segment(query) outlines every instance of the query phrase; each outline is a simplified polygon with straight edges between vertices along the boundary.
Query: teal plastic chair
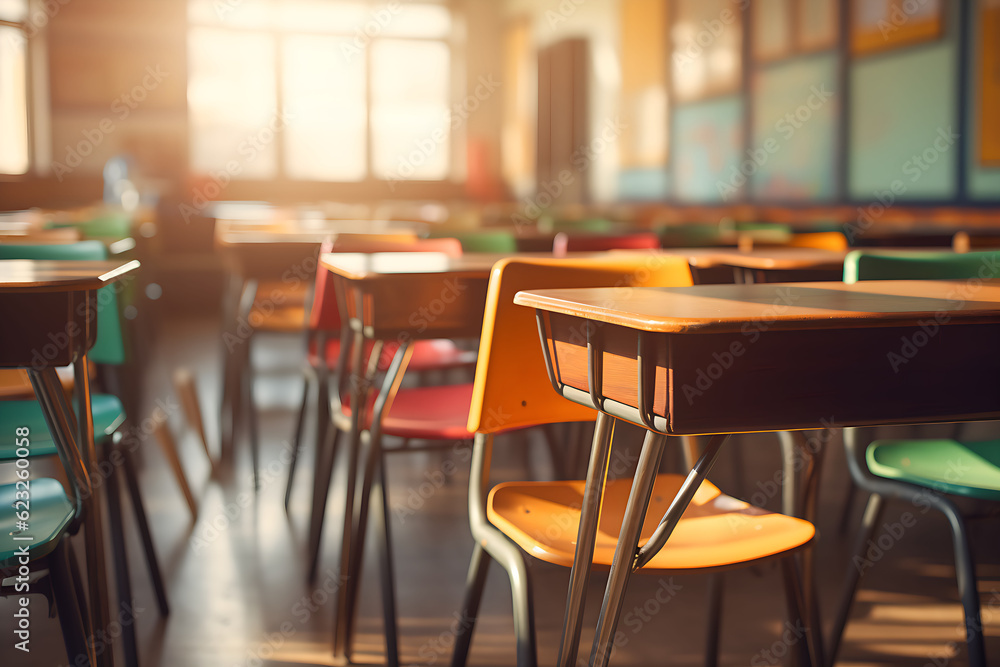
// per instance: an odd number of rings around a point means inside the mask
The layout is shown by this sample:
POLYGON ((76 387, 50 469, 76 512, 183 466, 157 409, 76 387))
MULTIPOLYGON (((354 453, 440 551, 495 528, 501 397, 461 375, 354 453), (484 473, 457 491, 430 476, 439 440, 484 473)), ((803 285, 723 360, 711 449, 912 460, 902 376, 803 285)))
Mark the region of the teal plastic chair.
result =
MULTIPOLYGON (((965 518, 950 495, 986 501, 1000 501, 1000 440, 967 443, 952 439, 911 439, 874 441, 864 448, 859 444, 856 429, 844 429, 844 439, 850 473, 857 486, 871 493, 858 535, 834 625, 828 664, 834 663, 862 570, 855 564, 864 562, 864 554, 879 523, 885 497, 905 499, 921 507, 935 508, 945 514, 952 529, 957 582, 964 610, 969 664, 974 667, 986 667, 986 659, 975 570, 965 518)), ((1000 252, 975 252, 960 254, 949 252, 922 252, 888 253, 853 251, 845 258, 844 282, 853 283, 861 280, 954 279, 982 279, 994 277, 1000 264, 1000 252)))
MULTIPOLYGON (((107 479, 112 541, 118 590, 121 600, 131 600, 131 590, 122 527, 121 496, 118 475, 123 474, 143 543, 146 561, 161 613, 165 616, 169 613, 169 605, 140 492, 134 461, 129 447, 120 447, 121 466, 114 465, 107 479)), ((124 339, 119 318, 117 296, 114 285, 98 290, 97 337, 87 357, 93 362, 107 366, 121 365, 125 359, 124 339)), ((0 431, 14 434, 16 427, 29 426, 31 435, 31 456, 58 454, 57 446, 45 422, 41 404, 34 400, 0 400, 0 431)), ((93 240, 67 244, 37 245, 0 244, 0 259, 64 260, 71 261, 99 261, 107 258, 106 248, 100 241, 93 240)), ((120 399, 112 394, 95 393, 91 396, 95 439, 105 454, 115 445, 114 434, 127 418, 120 399)), ((124 623, 123 640, 128 665, 138 664, 133 623, 124 623)), ((18 456, 14 444, 8 439, 0 441, 0 462, 13 460, 18 456)), ((32 497, 32 511, 36 505, 32 497)))
MULTIPOLYGON (((0 587, 0 595, 20 598, 28 594, 45 593, 49 599, 54 601, 69 664, 90 665, 87 647, 87 625, 84 619, 86 604, 78 562, 73 552, 70 536, 77 532, 81 523, 85 497, 91 493, 90 483, 78 454, 60 449, 58 453, 69 482, 70 498, 60 481, 49 478, 27 479, 27 468, 19 468, 16 483, 0 485, 0 505, 6 509, 0 515, 0 580, 22 575, 24 565, 36 577, 27 593, 15 583, 0 587), (26 519, 30 522, 30 529, 25 532, 17 523, 26 519), (20 511, 30 511, 29 517, 19 516, 20 511), (30 533, 30 541, 21 538, 30 533)), ((15 446, 24 443, 17 438, 33 440, 36 430, 22 426, 8 432, 15 446)), ((20 640, 15 632, 15 644, 20 640)))

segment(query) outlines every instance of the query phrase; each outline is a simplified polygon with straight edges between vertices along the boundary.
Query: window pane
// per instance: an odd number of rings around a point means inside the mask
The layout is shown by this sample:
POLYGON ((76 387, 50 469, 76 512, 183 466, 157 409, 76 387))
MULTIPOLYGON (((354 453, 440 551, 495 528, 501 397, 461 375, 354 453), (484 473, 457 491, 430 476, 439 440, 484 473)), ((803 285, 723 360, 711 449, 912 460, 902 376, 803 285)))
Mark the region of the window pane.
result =
POLYGON ((29 167, 28 149, 26 76, 25 53, 26 40, 19 29, 0 26, 0 173, 17 174, 25 173, 29 167))
POLYGON ((235 33, 211 28, 191 28, 189 35, 189 66, 188 99, 191 128, 191 163, 196 171, 206 172, 222 169, 234 162, 238 165, 238 169, 226 168, 230 175, 242 178, 269 178, 275 176, 277 171, 276 144, 285 128, 276 114, 276 79, 274 39, 269 35, 257 33, 235 33))
POLYGON ((403 2, 396 5, 397 9, 394 14, 388 9, 388 5, 380 7, 372 14, 377 23, 384 24, 381 34, 390 36, 434 38, 446 38, 450 35, 451 27, 451 15, 449 9, 441 5, 413 4, 403 2), (390 12, 383 21, 379 10, 390 12))
POLYGON ((0 19, 15 22, 23 22, 27 16, 28 4, 27 0, 0 0, 0 19))
POLYGON ((286 37, 283 43, 283 89, 285 109, 290 119, 285 135, 286 172, 289 178, 340 181, 362 180, 366 172, 365 141, 366 129, 365 106, 365 59, 345 56, 345 48, 350 40, 316 36, 286 37))
POLYGON ((364 2, 331 2, 327 0, 299 0, 297 1, 285 1, 280 4, 280 27, 284 29, 308 32, 333 32, 353 35, 355 27, 361 27, 369 17, 369 13, 364 2))
POLYGON ((276 11, 273 3, 269 0, 188 0, 188 20, 193 24, 248 28, 268 28, 273 26, 273 22, 276 11))
POLYGON ((393 179, 445 179, 449 174, 450 134, 449 101, 450 53, 445 43, 396 40, 380 40, 372 46, 372 139, 373 169, 377 177, 393 179))

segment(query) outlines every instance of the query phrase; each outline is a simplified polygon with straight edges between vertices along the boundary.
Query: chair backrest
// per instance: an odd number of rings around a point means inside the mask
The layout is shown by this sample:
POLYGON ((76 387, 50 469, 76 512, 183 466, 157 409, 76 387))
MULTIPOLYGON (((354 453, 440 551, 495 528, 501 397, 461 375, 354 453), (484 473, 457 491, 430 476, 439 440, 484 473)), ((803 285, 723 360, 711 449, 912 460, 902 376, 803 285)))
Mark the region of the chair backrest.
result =
MULTIPOLYGON (((387 240, 351 235, 342 235, 333 240, 328 240, 321 244, 320 253, 338 252, 351 253, 424 252, 439 252, 453 257, 462 256, 462 247, 460 242, 453 238, 422 239, 410 241, 387 240)), ((321 265, 317 268, 312 306, 310 310, 309 328, 316 331, 339 332, 342 322, 338 301, 330 272, 321 265)))
MULTIPOLYGON (((94 345, 88 354, 89 358, 96 363, 121 365, 125 360, 124 342, 119 316, 116 286, 110 285, 97 291, 97 337, 94 345)), ((0 259, 56 260, 79 261, 99 261, 107 259, 107 250, 102 242, 95 240, 90 240, 66 244, 0 244, 0 259)))
POLYGON ((563 398, 552 389, 543 360, 534 310, 513 304, 513 296, 521 290, 590 287, 682 286, 693 284, 689 266, 684 257, 651 254, 638 257, 621 255, 587 259, 517 258, 502 260, 494 266, 489 284, 468 424, 470 432, 490 433, 540 424, 596 419, 596 411, 563 398))
POLYGON ((848 251, 849 245, 846 237, 843 233, 835 231, 827 231, 825 232, 794 233, 788 243, 790 247, 812 248, 836 251, 848 251))
POLYGON ((578 235, 561 232, 555 236, 553 243, 553 254, 558 257, 563 257, 568 252, 596 252, 617 249, 661 249, 661 243, 659 238, 654 232, 642 232, 619 235, 578 235))
POLYGON ((936 280, 981 278, 979 279, 1000 278, 1000 251, 989 251, 960 253, 945 251, 884 252, 856 250, 847 254, 844 264, 844 283, 852 283, 863 280, 906 280, 913 279, 936 280))
POLYGON ((474 230, 448 230, 443 233, 460 241, 463 251, 467 253, 513 253, 517 251, 517 240, 513 232, 507 230, 491 229, 478 229, 474 230))

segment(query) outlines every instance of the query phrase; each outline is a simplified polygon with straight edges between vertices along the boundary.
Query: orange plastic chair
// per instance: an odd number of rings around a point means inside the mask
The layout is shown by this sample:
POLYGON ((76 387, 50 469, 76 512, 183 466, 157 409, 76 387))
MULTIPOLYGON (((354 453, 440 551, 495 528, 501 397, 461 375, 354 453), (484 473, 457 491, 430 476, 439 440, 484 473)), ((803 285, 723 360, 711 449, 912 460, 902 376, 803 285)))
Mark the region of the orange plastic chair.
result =
MULTIPOLYGON (((693 284, 686 260, 670 256, 613 257, 594 260, 510 259, 496 264, 490 284, 468 425, 475 434, 469 497, 470 525, 475 542, 451 665, 465 665, 490 559, 496 560, 507 572, 511 582, 518 665, 536 665, 530 577, 526 556, 565 566, 572 565, 580 525, 584 483, 580 481, 510 482, 487 488, 494 435, 509 430, 558 422, 599 419, 594 436, 611 437, 615 419, 563 398, 552 390, 541 351, 532 349, 539 339, 533 311, 513 304, 513 296, 520 290, 604 286, 684 286, 693 284)), ((755 563, 767 558, 787 556, 812 540, 815 530, 809 522, 756 508, 720 492, 713 484, 704 482, 666 545, 643 569, 680 572, 721 569, 755 563)), ((595 568, 610 568, 632 480, 619 480, 606 483, 593 561, 595 568)), ((642 535, 647 540, 684 478, 678 475, 658 475, 642 535)), ((577 595, 570 589, 561 664, 574 664, 582 616, 584 586, 577 595)), ((712 607, 709 651, 715 651, 719 604, 712 607)), ((591 471, 601 470, 602 463, 591 457, 591 471)), ((786 577, 797 570, 787 566, 786 577)))
POLYGON ((842 232, 833 231, 831 232, 814 232, 793 234, 787 244, 791 247, 811 248, 835 251, 848 251, 849 245, 846 237, 842 232))

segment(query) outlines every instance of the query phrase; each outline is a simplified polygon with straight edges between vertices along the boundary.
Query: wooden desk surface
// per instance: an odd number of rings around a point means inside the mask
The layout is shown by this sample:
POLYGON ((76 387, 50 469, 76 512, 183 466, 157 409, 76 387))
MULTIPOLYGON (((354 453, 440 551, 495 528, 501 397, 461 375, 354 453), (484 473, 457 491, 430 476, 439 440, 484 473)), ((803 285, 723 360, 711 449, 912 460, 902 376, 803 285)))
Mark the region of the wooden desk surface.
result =
POLYGON ((720 266, 729 266, 757 270, 841 270, 848 251, 836 251, 808 248, 790 248, 760 248, 745 253, 735 249, 694 249, 687 251, 680 251, 687 255, 691 265, 697 268, 712 268, 720 266))
POLYGON ((1000 322, 1000 281, 986 281, 978 289, 967 281, 865 281, 850 285, 837 282, 772 284, 711 285, 671 288, 633 288, 623 295, 620 289, 599 288, 568 290, 545 290, 520 292, 514 297, 517 304, 646 331, 671 333, 740 331, 745 325, 768 322, 768 329, 781 330, 911 325, 940 313, 946 313, 950 321, 1000 322))
MULTIPOLYGON (((401 253, 323 253, 320 258, 320 264, 341 277, 354 281, 369 281, 382 278, 397 278, 409 275, 444 276, 464 276, 487 277, 497 262, 509 258, 526 258, 560 260, 549 252, 483 253, 466 253, 456 258, 441 253, 405 252, 401 253)), ((612 259, 614 255, 606 252, 569 252, 564 258, 577 258, 612 259)), ((647 250, 623 250, 615 252, 641 256, 646 255, 657 256, 647 250)))
POLYGON ((136 260, 125 262, 103 261, 58 261, 36 260, 0 260, 0 293, 8 293, 32 291, 48 291, 57 292, 94 290, 114 282, 126 274, 138 268, 141 264, 136 260))
POLYGON ((215 239, 217 244, 223 247, 227 247, 266 244, 301 244, 318 245, 331 236, 347 234, 385 235, 389 236, 398 235, 403 236, 424 234, 427 230, 426 223, 373 220, 266 220, 258 221, 217 219, 215 230, 215 239))
POLYGON ((1000 370, 1000 280, 977 285, 971 281, 870 281, 849 285, 834 283, 712 285, 678 288, 543 290, 518 292, 513 301, 541 312, 550 379, 564 397, 669 435, 809 429, 824 423, 845 426, 971 421, 1000 418, 1000 389, 995 380, 1000 370))

